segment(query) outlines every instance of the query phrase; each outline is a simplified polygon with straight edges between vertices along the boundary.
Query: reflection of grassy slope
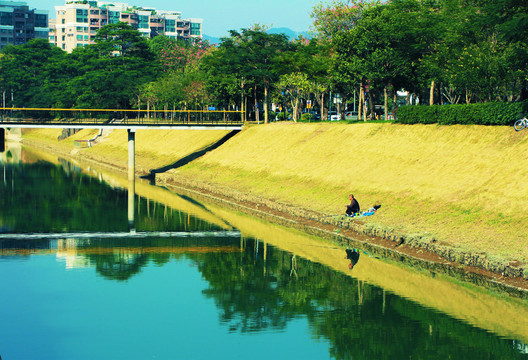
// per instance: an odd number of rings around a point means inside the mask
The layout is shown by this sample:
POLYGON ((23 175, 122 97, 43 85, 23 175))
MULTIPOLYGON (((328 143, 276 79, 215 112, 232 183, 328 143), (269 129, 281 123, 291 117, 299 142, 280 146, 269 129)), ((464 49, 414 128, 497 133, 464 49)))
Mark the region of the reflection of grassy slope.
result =
POLYGON ((399 359, 403 358, 432 359, 456 358, 469 359, 496 358, 519 359, 523 356, 511 347, 511 342, 426 307, 368 284, 364 284, 319 263, 311 262, 274 248, 263 248, 259 245, 258 257, 254 241, 248 239, 245 243, 246 251, 242 253, 214 254, 210 253, 190 255, 197 262, 199 271, 210 286, 202 293, 214 300, 219 310, 221 323, 229 327, 229 331, 250 332, 285 328, 291 319, 304 316, 308 319, 312 336, 328 341, 332 359, 399 359), (292 274, 292 263, 295 270, 292 274), (264 262, 264 252, 267 256, 264 262))
POLYGON ((441 241, 467 249, 509 259, 528 260, 528 248, 526 243, 528 203, 527 168, 528 134, 517 133, 506 127, 458 126, 407 126, 388 124, 359 124, 355 125, 329 124, 274 124, 267 126, 251 127, 217 150, 178 171, 204 181, 226 184, 257 194, 331 213, 341 213, 347 200, 347 193, 354 192, 364 208, 378 202, 384 205, 379 215, 365 220, 379 225, 392 227, 404 233, 432 233, 441 241))
POLYGON ((265 242, 313 261, 324 264, 338 271, 346 273, 359 279, 379 286, 400 296, 411 299, 428 308, 433 308, 478 327, 486 329, 498 334, 528 341, 528 303, 512 299, 508 299, 489 294, 482 290, 476 290, 470 287, 459 286, 440 276, 433 278, 421 272, 408 270, 400 266, 378 260, 362 254, 360 261, 351 273, 348 268, 349 261, 344 259, 345 253, 343 249, 321 243, 320 239, 311 238, 299 232, 288 230, 279 226, 272 226, 267 223, 248 216, 239 215, 224 209, 211 206, 210 209, 241 231, 244 236, 260 238, 265 242))

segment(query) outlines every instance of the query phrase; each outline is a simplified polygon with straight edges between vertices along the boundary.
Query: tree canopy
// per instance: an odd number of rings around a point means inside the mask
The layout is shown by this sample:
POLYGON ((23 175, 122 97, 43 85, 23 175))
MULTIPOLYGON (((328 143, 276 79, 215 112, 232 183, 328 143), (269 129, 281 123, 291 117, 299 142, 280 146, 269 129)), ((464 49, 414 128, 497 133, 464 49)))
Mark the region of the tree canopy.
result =
POLYGON ((177 40, 162 36, 147 39, 126 23, 111 24, 100 29, 95 38, 95 44, 78 48, 68 54, 42 40, 35 40, 23 45, 5 47, 0 53, 0 91, 6 95, 6 106, 51 107, 181 109, 237 109, 243 111, 246 119, 269 121, 273 116, 268 107, 281 104, 293 110, 293 120, 298 120, 311 102, 317 104, 320 114, 325 116, 330 105, 328 95, 339 93, 344 107, 347 100, 359 94, 359 110, 372 112, 383 96, 386 107, 398 105, 397 91, 404 91, 422 104, 468 103, 497 101, 508 102, 525 100, 528 92, 528 6, 524 0, 398 0, 385 1, 335 0, 314 6, 312 14, 314 38, 289 40, 285 35, 268 33, 262 25, 233 31, 215 47, 206 42, 177 40))

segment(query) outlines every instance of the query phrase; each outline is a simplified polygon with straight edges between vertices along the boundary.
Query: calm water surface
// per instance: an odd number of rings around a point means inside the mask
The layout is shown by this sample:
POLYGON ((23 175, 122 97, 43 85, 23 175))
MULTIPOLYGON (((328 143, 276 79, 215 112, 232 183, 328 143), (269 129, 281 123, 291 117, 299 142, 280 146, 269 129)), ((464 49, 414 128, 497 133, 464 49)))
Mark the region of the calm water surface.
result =
POLYGON ((22 359, 324 359, 528 359, 526 317, 528 310, 526 302, 503 298, 416 274, 374 258, 363 251, 354 271, 348 271, 344 250, 321 245, 321 257, 328 252, 328 264, 312 262, 297 253, 280 248, 279 239, 286 236, 286 244, 300 243, 299 234, 289 233, 249 219, 244 220, 249 226, 238 225, 236 216, 218 215, 211 206, 182 195, 165 193, 163 202, 137 194, 135 208, 135 233, 130 233, 127 215, 127 190, 117 187, 101 175, 93 176, 66 161, 44 162, 32 153, 23 151, 2 154, 0 174, 0 354, 3 360, 22 359))

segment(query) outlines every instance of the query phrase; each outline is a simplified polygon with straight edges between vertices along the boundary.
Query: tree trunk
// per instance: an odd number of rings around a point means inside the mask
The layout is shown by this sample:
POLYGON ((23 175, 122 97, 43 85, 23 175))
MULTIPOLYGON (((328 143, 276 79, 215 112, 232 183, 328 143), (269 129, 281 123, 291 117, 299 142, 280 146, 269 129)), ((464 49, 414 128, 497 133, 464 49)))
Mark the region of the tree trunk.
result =
POLYGON ((362 117, 363 109, 363 86, 361 82, 360 87, 358 103, 358 119, 359 121, 362 117))
POLYGON ((320 112, 321 122, 324 118, 324 93, 325 92, 321 93, 321 99, 320 108, 320 112))
POLYGON ((267 84, 265 84, 264 91, 264 120, 265 124, 267 124, 269 123, 268 110, 268 88, 267 84))
POLYGON ((244 96, 244 116, 245 122, 248 118, 248 114, 247 111, 248 103, 247 105, 248 100, 246 96, 244 96))
POLYGON ((150 120, 150 100, 147 100, 147 120, 150 120))
POLYGON ((368 96, 370 111, 370 120, 375 119, 376 114, 375 113, 374 108, 374 104, 372 92, 373 91, 369 91, 368 96))
POLYGON ((138 115, 137 119, 139 123, 140 118, 141 106, 140 96, 138 94, 138 115))
POLYGON ((244 122, 246 121, 245 110, 245 105, 246 99, 245 101, 244 86, 244 82, 242 79, 241 84, 241 104, 240 108, 241 112, 241 118, 242 122, 244 122))
POLYGON ((434 105, 434 91, 435 87, 435 83, 434 79, 431 83, 430 94, 430 100, 429 104, 430 106, 434 105))
POLYGON ((470 92, 466 87, 466 93, 465 91, 466 99, 466 104, 470 104, 471 102, 471 96, 470 92))
POLYGON ((255 84, 254 89, 254 106, 255 116, 255 120, 258 124, 259 120, 259 113, 258 109, 257 94, 257 88, 255 84))
POLYGON ((294 110, 293 117, 294 122, 297 122, 298 118, 299 110, 299 100, 298 96, 295 100, 294 107, 293 112, 294 110))
POLYGON ((384 88, 384 119, 385 121, 388 120, 388 93, 386 85, 384 88))

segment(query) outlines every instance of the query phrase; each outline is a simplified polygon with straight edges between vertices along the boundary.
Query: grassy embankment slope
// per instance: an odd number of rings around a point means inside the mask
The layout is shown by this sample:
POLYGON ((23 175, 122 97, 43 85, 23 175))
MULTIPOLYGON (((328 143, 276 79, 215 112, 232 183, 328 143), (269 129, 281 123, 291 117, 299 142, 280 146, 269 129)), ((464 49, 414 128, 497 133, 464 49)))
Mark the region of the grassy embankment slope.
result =
MULTIPOLYGON (((300 124, 279 123, 249 127, 222 146, 190 164, 176 170, 172 170, 162 176, 165 181, 182 177, 191 178, 196 182, 210 183, 330 214, 342 214, 349 193, 354 193, 364 209, 378 202, 384 206, 376 215, 362 220, 376 226, 392 229, 395 233, 426 235, 435 238, 441 243, 475 253, 485 253, 494 260, 528 262, 528 185, 528 132, 514 132, 510 127, 373 124, 300 124)), ((226 132, 198 131, 172 132, 138 131, 136 147, 138 170, 148 170, 168 164, 221 138, 226 132)), ((105 141, 91 149, 81 150, 82 155, 126 167, 127 142, 126 131, 111 133, 105 141)), ((53 144, 55 134, 45 137, 42 131, 34 131, 23 137, 53 144)), ((93 133, 83 131, 59 145, 72 148, 74 138, 89 139, 93 133)))

